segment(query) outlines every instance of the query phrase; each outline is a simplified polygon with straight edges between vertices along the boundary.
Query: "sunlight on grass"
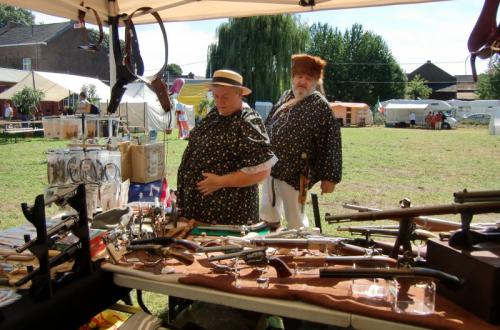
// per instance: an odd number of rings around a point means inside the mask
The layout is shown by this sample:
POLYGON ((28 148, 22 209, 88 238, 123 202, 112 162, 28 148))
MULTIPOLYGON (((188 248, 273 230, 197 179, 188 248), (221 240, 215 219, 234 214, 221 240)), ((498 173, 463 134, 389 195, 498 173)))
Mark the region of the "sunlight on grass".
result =
MULTIPOLYGON (((342 128, 343 150, 343 180, 336 188, 335 193, 321 196, 318 184, 311 191, 318 194, 321 214, 328 212, 332 214, 352 213, 341 206, 345 203, 355 203, 366 206, 385 209, 398 207, 398 200, 409 196, 414 206, 426 206, 440 204, 450 204, 453 200, 453 192, 464 190, 500 190, 500 137, 488 135, 485 127, 471 127, 448 131, 433 131, 418 129, 392 129, 381 127, 367 127, 365 128, 342 128)), ((22 202, 32 203, 37 195, 42 193, 47 182, 47 168, 46 153, 48 149, 60 148, 66 146, 66 141, 45 140, 37 137, 15 143, 4 143, 0 145, 0 230, 26 222, 19 207, 22 202)), ((167 158, 166 163, 167 178, 171 187, 175 187, 178 167, 184 150, 188 142, 176 139, 178 132, 174 131, 166 141, 167 158)), ((167 300, 165 296, 145 293, 145 302, 156 316, 166 309, 167 300)), ((473 221, 495 221, 499 220, 497 215, 477 215, 473 221)), ((333 225, 323 224, 323 228, 326 233, 337 234, 333 225)), ((313 214, 309 198, 306 209, 309 219, 313 222, 313 214)), ((440 217, 459 221, 458 215, 440 216, 440 217)), ((162 141, 163 137, 161 133, 157 140, 162 141)), ((56 210, 48 210, 49 214, 56 210)))

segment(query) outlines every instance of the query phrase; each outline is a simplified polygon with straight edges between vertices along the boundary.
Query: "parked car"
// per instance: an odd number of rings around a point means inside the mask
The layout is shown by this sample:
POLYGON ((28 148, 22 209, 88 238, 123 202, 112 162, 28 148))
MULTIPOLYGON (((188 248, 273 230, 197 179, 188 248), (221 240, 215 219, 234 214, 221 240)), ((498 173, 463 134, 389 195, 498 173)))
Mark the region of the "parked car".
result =
POLYGON ((477 113, 468 116, 460 120, 461 125, 462 124, 468 124, 485 125, 489 124, 491 116, 490 114, 482 113, 477 113))

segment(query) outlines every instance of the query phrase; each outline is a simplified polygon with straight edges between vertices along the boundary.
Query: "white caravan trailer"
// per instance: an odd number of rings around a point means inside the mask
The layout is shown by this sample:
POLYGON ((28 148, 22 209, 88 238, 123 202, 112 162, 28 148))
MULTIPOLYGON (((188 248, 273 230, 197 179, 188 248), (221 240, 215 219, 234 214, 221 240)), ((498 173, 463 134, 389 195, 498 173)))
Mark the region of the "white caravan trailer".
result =
POLYGON ((425 104, 429 105, 429 111, 434 112, 442 111, 444 113, 448 116, 454 116, 453 111, 454 108, 446 101, 431 99, 420 99, 416 100, 400 99, 392 99, 385 101, 381 102, 383 107, 391 103, 404 104, 425 104))
MULTIPOLYGON (((386 126, 391 127, 406 127, 410 126, 410 113, 415 113, 415 126, 425 126, 425 118, 430 111, 434 115, 437 111, 441 111, 445 114, 444 110, 435 110, 433 109, 431 104, 427 104, 423 103, 419 104, 411 103, 388 103, 384 108, 384 113, 386 126)), ((450 116, 446 116, 446 118, 442 124, 442 129, 450 129, 456 127, 457 121, 450 116)))
POLYGON ((477 100, 471 101, 453 100, 449 100, 448 103, 453 107, 456 114, 455 118, 459 120, 467 117, 474 114, 488 114, 493 116, 496 110, 500 110, 500 100, 477 100))

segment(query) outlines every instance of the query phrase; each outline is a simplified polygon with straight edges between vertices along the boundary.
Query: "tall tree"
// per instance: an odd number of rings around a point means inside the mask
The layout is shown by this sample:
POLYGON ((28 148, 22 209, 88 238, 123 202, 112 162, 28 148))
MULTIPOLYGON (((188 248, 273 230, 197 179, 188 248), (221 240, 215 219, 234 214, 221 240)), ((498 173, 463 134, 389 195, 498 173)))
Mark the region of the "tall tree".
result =
POLYGON ((182 69, 178 64, 172 63, 171 63, 167 65, 166 70, 167 71, 168 71, 171 76, 181 76, 183 72, 182 73, 182 69))
POLYGON ((406 87, 405 97, 408 99, 426 99, 431 95, 432 91, 432 89, 426 85, 427 81, 419 75, 418 74, 410 81, 409 81, 407 86, 406 87))
POLYGON ((492 62, 489 69, 487 73, 479 75, 478 80, 478 85, 477 92, 480 99, 500 99, 500 59, 497 55, 492 62))
POLYGON ((311 41, 307 49, 308 53, 322 57, 328 62, 325 70, 324 83, 328 100, 337 100, 357 102, 363 102, 374 105, 378 98, 382 100, 403 97, 406 78, 402 70, 391 53, 386 43, 381 37, 370 31, 364 31, 362 25, 355 24, 343 33, 337 28, 333 28, 326 24, 317 23, 310 27, 311 41))
POLYGON ((35 17, 30 11, 12 6, 0 4, 0 28, 5 26, 7 23, 11 22, 18 23, 24 25, 33 25, 34 23, 35 17))
POLYGON ((308 27, 300 22, 298 18, 291 15, 278 15, 274 16, 266 16, 231 19, 217 28, 217 42, 208 46, 207 64, 206 77, 211 77, 214 71, 220 69, 232 69, 242 74, 245 85, 253 90, 248 100, 251 105, 257 100, 276 102, 282 92, 290 86, 290 77, 291 55, 295 53, 304 52, 309 39, 308 27))

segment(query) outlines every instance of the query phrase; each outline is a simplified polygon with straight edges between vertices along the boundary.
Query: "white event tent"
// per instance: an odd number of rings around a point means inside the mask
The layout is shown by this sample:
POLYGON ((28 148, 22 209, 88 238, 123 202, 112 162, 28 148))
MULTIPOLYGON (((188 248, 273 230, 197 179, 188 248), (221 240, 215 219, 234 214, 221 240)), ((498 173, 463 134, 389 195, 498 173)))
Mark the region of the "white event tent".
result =
POLYGON ((81 76, 66 74, 56 73, 37 71, 33 71, 25 76, 21 81, 7 90, 0 94, 0 99, 11 99, 13 95, 27 86, 43 91, 44 95, 43 101, 52 101, 57 102, 67 97, 71 94, 80 93, 83 85, 94 85, 96 89, 96 94, 101 100, 105 100, 109 99, 110 93, 110 88, 99 79, 81 76))
MULTIPOLYGON (((95 24, 96 20, 93 13, 85 7, 91 7, 97 12, 103 21, 109 16, 115 16, 119 13, 125 13, 129 14, 139 8, 147 6, 158 13, 164 22, 185 21, 221 18, 254 16, 319 11, 323 10, 340 9, 403 4, 434 2, 444 0, 209 0, 205 1, 193 0, 153 0, 146 3, 141 0, 118 0, 114 1, 94 0, 2 0, 2 3, 37 11, 47 14, 67 18, 78 21, 78 10, 87 11, 86 20, 95 24)), ((152 16, 137 14, 133 20, 136 24, 157 22, 152 16)))

